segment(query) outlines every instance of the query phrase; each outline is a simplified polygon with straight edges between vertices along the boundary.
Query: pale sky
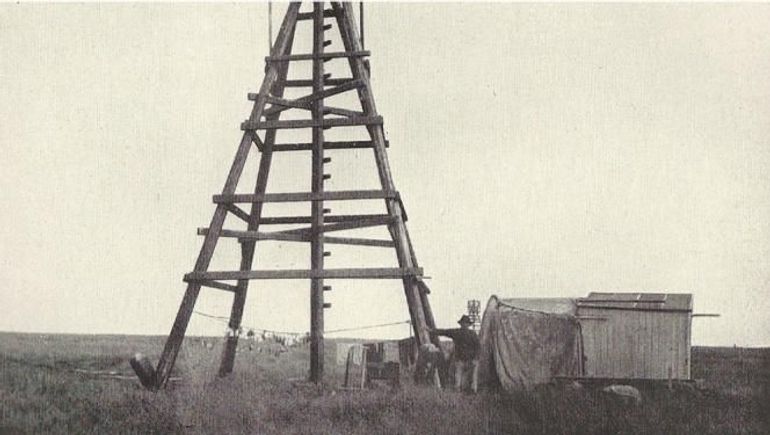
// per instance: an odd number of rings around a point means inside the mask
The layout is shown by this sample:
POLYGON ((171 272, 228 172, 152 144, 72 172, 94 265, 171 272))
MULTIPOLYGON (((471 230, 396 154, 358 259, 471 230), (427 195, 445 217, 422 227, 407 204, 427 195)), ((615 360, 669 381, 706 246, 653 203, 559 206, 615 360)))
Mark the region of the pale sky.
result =
MULTIPOLYGON (((692 292, 696 313, 719 313, 722 317, 693 319, 693 344, 770 346, 770 18, 769 4, 389 4, 366 6, 366 48, 371 50, 372 86, 390 143, 390 163, 409 216, 408 225, 421 266, 431 278, 431 302, 440 325, 452 326, 470 298, 551 296, 580 297, 591 291, 692 292)), ((91 4, 27 5, 0 4, 0 276, 0 331, 167 334, 183 294, 182 275, 191 271, 202 241, 195 228, 207 226, 214 209, 210 196, 220 193, 251 106, 245 96, 260 86, 267 49, 267 4, 91 4)), ((325 326, 332 329, 406 320, 408 315, 399 282, 356 281, 334 284, 325 326)), ((308 281, 252 282, 244 324, 278 330, 305 331, 309 328, 308 281)), ((376 187, 376 175, 370 151, 335 153, 329 190, 376 187)), ((272 192, 309 189, 310 157, 277 156, 269 187, 272 192)), ((261 248, 255 268, 307 267, 308 247, 284 244, 261 248)), ((363 255, 333 246, 329 265, 395 266, 395 255, 386 249, 363 255)), ((232 295, 204 288, 196 310, 227 316, 232 295)), ((237 270, 236 242, 222 239, 211 270, 237 270)), ((188 334, 222 334, 222 325, 194 315, 188 334)), ((255 160, 251 160, 238 192, 253 190, 255 160)), ((405 326, 368 333, 380 336, 404 336, 405 326)), ((310 45, 311 33, 299 31, 297 52, 310 45)), ((274 10, 274 29, 279 28, 283 5, 274 10)), ((340 214, 354 205, 334 203, 330 207, 340 214)))

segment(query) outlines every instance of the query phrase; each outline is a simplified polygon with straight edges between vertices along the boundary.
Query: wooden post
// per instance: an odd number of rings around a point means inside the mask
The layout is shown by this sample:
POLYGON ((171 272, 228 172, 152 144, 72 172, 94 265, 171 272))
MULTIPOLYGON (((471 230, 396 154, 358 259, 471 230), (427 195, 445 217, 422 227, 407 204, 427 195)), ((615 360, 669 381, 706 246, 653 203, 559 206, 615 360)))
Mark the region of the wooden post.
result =
MULTIPOLYGON (((418 344, 430 343, 430 335, 427 330, 427 322, 416 279, 407 277, 403 281, 404 289, 418 344)), ((396 246, 396 253, 400 267, 414 267, 408 246, 408 242, 400 202, 395 199, 386 199, 386 206, 390 215, 394 217, 395 223, 389 227, 396 246)), ((396 190, 393 181, 385 147, 384 133, 381 125, 367 126, 373 145, 375 159, 381 184, 384 190, 396 190)), ((335 11, 343 42, 347 51, 358 51, 362 50, 355 26, 354 15, 351 4, 347 2, 340 4, 334 1, 332 4, 335 11)), ((362 80, 365 85, 357 89, 364 113, 368 116, 378 116, 369 79, 369 73, 361 58, 355 57, 348 57, 354 79, 362 80)))
MULTIPOLYGON (((201 287, 200 283, 190 282, 188 286, 156 369, 156 389, 161 388, 166 385, 180 348, 201 287)), ((195 271, 206 271, 209 265, 227 213, 227 206, 219 203, 215 211, 194 268, 195 271)), ((222 192, 226 195, 234 194, 250 150, 252 146, 252 137, 250 132, 244 132, 222 192)), ((289 41, 289 30, 295 23, 300 3, 292 3, 289 7, 285 18, 273 49, 276 55, 285 52, 289 41)), ((266 96, 278 76, 278 68, 274 65, 270 65, 260 90, 261 96, 266 96)), ((252 110, 251 119, 259 119, 265 106, 264 97, 256 101, 252 110)))
MULTIPOLYGON (((428 285, 423 281, 418 283, 420 298, 422 304, 426 322, 428 327, 432 329, 436 328, 435 320, 432 311, 428 298, 429 290, 428 285)), ((408 245, 410 256, 414 267, 419 267, 416 256, 408 230, 404 225, 404 231, 408 245)), ((437 346, 439 346, 439 341, 438 336, 431 336, 433 343, 437 346)))
MULTIPOLYGON (((322 278, 312 278, 311 283, 311 326, 310 373, 310 381, 317 383, 322 382, 324 367, 324 344, 323 340, 324 320, 324 295, 322 278)), ((324 91, 324 61, 318 56, 324 52, 324 3, 316 1, 313 5, 313 53, 316 57, 313 61, 313 93, 324 91)), ((321 199, 311 203, 312 234, 311 243, 311 270, 322 270, 324 266, 324 248, 322 228, 324 224, 324 203, 321 199)), ((323 146, 324 138, 323 127, 313 127, 312 138, 312 172, 311 189, 313 194, 322 194, 324 190, 324 153, 323 146)), ((323 119, 323 99, 318 99, 313 102, 312 118, 315 122, 323 119)))
MULTIPOLYGON (((272 158, 272 148, 275 142, 277 130, 269 130, 265 133, 255 189, 255 195, 265 195, 267 184, 272 158)), ((248 288, 249 279, 242 279, 237 281, 237 290, 234 296, 228 328, 236 332, 241 325, 248 288)), ((232 372, 239 338, 237 334, 228 334, 223 351, 218 374, 223 377, 232 372)), ((256 248, 256 240, 246 240, 241 242, 241 258, 240 271, 246 271, 251 270, 256 248)), ((285 82, 288 70, 288 63, 279 64, 278 78, 271 88, 271 95, 278 97, 283 96, 285 82)), ((252 206, 247 225, 248 231, 258 231, 262 213, 263 202, 254 202, 252 206)), ((296 20, 288 27, 288 42, 282 54, 290 53, 296 28, 296 20)), ((266 117, 267 120, 277 120, 280 116, 280 112, 266 117)))
POLYGON ((362 345, 362 355, 361 359, 362 369, 362 374, 360 382, 360 388, 363 389, 366 387, 366 381, 368 373, 367 367, 368 359, 368 351, 367 347, 362 345))

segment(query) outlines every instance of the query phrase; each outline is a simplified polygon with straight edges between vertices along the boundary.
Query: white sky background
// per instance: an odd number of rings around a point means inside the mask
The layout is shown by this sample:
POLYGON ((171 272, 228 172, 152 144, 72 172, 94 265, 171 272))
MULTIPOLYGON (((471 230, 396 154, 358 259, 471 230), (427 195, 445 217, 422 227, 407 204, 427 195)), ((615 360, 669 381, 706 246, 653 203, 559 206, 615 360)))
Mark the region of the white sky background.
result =
MULTIPOLYGON (((770 31, 770 5, 408 4, 370 4, 366 11, 366 48, 372 50, 372 84, 389 140, 391 168, 409 214, 408 225, 420 263, 431 278, 431 301, 439 324, 451 326, 472 297, 485 303, 489 296, 584 296, 590 291, 693 292, 696 312, 720 312, 720 319, 694 319, 693 343, 717 345, 770 345, 770 31)), ((210 197, 221 190, 251 105, 245 95, 258 89, 267 52, 266 4, 150 4, 28 5, 0 4, 0 102, 0 331, 167 334, 183 294, 182 274, 191 271, 202 240, 194 230, 207 226, 214 208, 210 197)), ((398 282, 334 283, 326 329, 404 320, 409 317, 398 282)), ((308 330, 308 282, 277 283, 252 282, 244 324, 280 330, 308 330)), ((376 176, 369 151, 333 159, 329 190, 374 186, 376 176)), ((270 191, 307 190, 310 184, 310 158, 280 157, 271 173, 270 191)), ((306 267, 309 248, 285 245, 260 251, 257 268, 306 267)), ((210 314, 228 315, 231 295, 205 288, 197 308, 210 314)), ((189 334, 222 334, 222 325, 194 316, 189 334)), ((390 250, 360 257, 366 265, 396 265, 390 250)), ((333 246, 331 268, 360 258, 333 246)), ((237 270, 236 255, 216 258, 213 269, 237 270)), ((238 191, 253 189, 254 159, 238 191)), ((393 337, 407 334, 405 325, 374 333, 393 337)), ((298 33, 297 40, 307 48, 311 33, 298 33)), ((273 14, 276 32, 284 5, 273 14)), ((218 252, 237 244, 222 239, 218 252)))

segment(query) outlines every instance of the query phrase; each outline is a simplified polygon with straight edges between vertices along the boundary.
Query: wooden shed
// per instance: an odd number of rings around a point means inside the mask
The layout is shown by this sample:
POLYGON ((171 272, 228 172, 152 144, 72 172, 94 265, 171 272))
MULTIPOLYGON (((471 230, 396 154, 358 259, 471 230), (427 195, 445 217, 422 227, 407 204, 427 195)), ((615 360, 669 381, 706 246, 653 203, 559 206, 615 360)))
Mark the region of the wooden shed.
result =
POLYGON ((593 378, 660 379, 690 380, 692 294, 635 293, 591 293, 586 298, 577 299, 577 314, 581 319, 583 342, 585 376, 593 378))

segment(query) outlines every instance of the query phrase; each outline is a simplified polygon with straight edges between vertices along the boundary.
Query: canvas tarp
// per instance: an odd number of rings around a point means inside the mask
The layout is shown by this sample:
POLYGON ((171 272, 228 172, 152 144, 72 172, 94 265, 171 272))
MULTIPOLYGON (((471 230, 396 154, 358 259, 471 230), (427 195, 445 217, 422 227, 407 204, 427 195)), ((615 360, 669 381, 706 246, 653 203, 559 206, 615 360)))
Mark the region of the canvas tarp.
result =
POLYGON ((579 321, 575 316, 576 308, 575 301, 568 299, 501 299, 491 296, 483 316, 480 334, 482 349, 479 367, 479 381, 482 386, 490 387, 499 386, 506 390, 528 389, 536 385, 549 382, 554 376, 581 376, 583 372, 582 355, 582 341, 579 321))

